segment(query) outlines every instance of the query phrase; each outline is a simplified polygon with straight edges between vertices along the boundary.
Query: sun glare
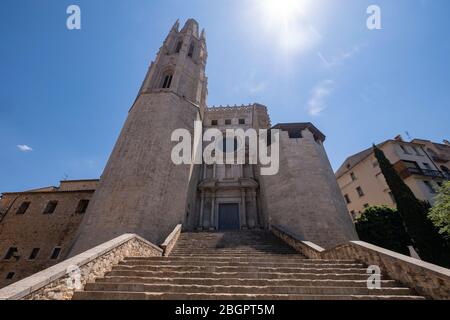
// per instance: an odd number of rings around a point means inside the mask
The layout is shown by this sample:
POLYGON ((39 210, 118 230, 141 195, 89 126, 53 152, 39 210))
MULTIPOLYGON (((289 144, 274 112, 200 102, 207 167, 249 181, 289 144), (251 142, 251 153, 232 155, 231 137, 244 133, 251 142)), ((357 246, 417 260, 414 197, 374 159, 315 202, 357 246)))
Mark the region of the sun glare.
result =
POLYGON ((265 17, 269 20, 275 23, 277 22, 288 23, 299 16, 305 13, 307 2, 303 0, 261 0, 262 9, 265 17))
POLYGON ((272 36, 278 43, 283 53, 290 54, 295 54, 301 52, 310 48, 320 41, 320 35, 310 23, 309 19, 314 8, 314 0, 257 0, 253 3, 260 9, 257 10, 263 29, 267 35, 272 36))

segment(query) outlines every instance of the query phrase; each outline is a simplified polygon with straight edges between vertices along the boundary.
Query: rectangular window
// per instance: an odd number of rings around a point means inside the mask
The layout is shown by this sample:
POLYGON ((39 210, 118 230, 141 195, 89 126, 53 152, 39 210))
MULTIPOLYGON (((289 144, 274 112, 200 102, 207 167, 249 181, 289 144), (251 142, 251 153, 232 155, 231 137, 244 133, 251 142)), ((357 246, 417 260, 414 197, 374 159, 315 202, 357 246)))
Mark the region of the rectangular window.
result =
POLYGON ((9 260, 14 257, 15 257, 18 252, 18 249, 15 247, 10 247, 7 252, 4 258, 4 260, 9 260))
POLYGON ((351 174, 350 172, 350 174, 352 181, 356 181, 357 179, 356 175, 354 175, 356 174, 352 172, 351 174))
POLYGON ((245 119, 239 119, 239 123, 240 125, 244 125, 245 123, 245 119))
POLYGON ((89 204, 89 200, 80 200, 77 207, 76 212, 78 214, 84 214, 87 210, 89 204))
POLYGON ((29 207, 31 203, 29 202, 23 202, 18 209, 16 213, 17 215, 21 215, 25 214, 29 207))
POLYGON ((410 155, 408 154, 412 154, 407 150, 406 146, 400 145, 400 147, 404 153, 410 155))
POLYGON ((31 253, 28 260, 35 260, 37 257, 39 253, 40 249, 41 248, 34 248, 31 253))
POLYGON ((58 202, 56 201, 49 201, 43 213, 44 214, 53 214, 55 212, 58 202))
POLYGON ((6 277, 6 280, 12 280, 14 278, 15 274, 14 272, 9 272, 6 277))
POLYGON ((59 257, 62 249, 59 247, 58 247, 54 248, 54 249, 51 256, 51 260, 57 260, 59 257))
POLYGON ((228 119, 225 120, 225 125, 231 125, 232 124, 232 120, 228 119))
POLYGON ((344 196, 347 204, 350 204, 351 202, 350 198, 348 194, 347 194, 344 196))
POLYGON ((403 161, 403 162, 407 168, 414 169, 420 169, 419 165, 416 162, 412 161, 403 161))
POLYGON ((433 185, 430 181, 424 181, 424 185, 425 184, 427 188, 430 193, 435 194, 436 192, 436 191, 433 185))
POLYGON ((212 126, 217 126, 218 124, 218 120, 212 120, 211 123, 212 126))
POLYGON ((365 195, 361 187, 357 187, 356 190, 359 196, 362 197, 365 195))
POLYGON ((390 190, 389 193, 388 193, 393 203, 395 204, 396 202, 395 198, 392 192, 390 190))
POLYGON ((416 154, 416 155, 421 156, 423 155, 420 153, 418 148, 414 146, 412 146, 412 148, 416 154))

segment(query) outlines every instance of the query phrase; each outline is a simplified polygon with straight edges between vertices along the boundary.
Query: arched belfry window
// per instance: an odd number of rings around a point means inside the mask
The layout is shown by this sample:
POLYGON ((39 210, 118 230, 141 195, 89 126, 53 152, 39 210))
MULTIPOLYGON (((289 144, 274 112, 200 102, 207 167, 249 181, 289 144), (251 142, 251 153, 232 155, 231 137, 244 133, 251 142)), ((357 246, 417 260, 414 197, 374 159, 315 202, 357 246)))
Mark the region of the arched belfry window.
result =
POLYGON ((182 48, 183 43, 182 40, 179 40, 177 43, 175 51, 175 53, 180 53, 180 52, 182 48))
POLYGON ((195 47, 194 43, 191 43, 188 53, 188 57, 192 58, 194 54, 195 47))
POLYGON ((162 86, 160 86, 164 89, 167 89, 171 87, 171 85, 173 77, 173 73, 174 72, 170 71, 164 74, 162 82, 162 86))

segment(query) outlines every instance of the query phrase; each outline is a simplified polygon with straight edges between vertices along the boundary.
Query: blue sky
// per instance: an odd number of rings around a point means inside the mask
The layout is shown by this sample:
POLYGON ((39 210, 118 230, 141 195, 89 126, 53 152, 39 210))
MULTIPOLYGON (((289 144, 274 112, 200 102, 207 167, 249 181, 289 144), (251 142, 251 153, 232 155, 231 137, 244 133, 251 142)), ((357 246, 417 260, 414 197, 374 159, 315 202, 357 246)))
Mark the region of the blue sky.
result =
POLYGON ((449 138, 450 58, 450 2, 446 0, 346 0, 299 0, 295 3, 291 0, 190 0, 143 1, 97 0, 68 1, 58 0, 3 0, 0 5, 0 192, 22 190, 49 185, 57 185, 60 179, 98 178, 102 171, 148 67, 176 19, 196 18, 206 30, 208 50, 209 105, 261 103, 269 107, 272 123, 311 121, 327 135, 326 147, 334 169, 348 156, 378 142, 408 131, 411 137, 430 139, 440 142, 449 138), (382 30, 369 31, 366 26, 366 8, 372 4, 380 5, 382 12, 382 30), (71 3, 81 7, 82 30, 69 31, 66 27, 66 9, 71 3))

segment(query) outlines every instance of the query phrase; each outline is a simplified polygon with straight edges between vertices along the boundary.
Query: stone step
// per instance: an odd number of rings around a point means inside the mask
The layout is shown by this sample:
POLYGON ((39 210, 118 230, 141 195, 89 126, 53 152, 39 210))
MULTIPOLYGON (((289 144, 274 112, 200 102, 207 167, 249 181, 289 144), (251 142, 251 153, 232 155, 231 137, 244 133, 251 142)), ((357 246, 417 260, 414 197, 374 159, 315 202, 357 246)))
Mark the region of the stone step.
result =
POLYGON ((73 299, 76 300, 175 300, 179 301, 196 300, 280 300, 292 300, 296 301, 303 300, 425 300, 425 298, 418 296, 374 296, 376 295, 366 296, 362 295, 358 296, 334 295, 335 296, 317 295, 285 295, 263 294, 195 294, 165 293, 122 292, 98 292, 80 291, 75 293, 73 299))
MULTIPOLYGON (((220 285, 225 286, 229 285, 232 286, 288 286, 315 287, 362 287, 367 288, 367 280, 331 280, 327 279, 323 280, 299 279, 255 279, 237 278, 233 279, 227 278, 179 278, 143 277, 118 276, 108 276, 96 280, 96 283, 130 283, 153 284, 193 285, 214 286, 220 285)), ((384 288, 397 288, 402 286, 397 281, 391 280, 382 280, 380 285, 384 288)))
MULTIPOLYGON (((218 248, 223 247, 247 247, 252 246, 264 248, 287 248, 292 249, 288 245, 273 242, 263 241, 265 242, 257 241, 243 241, 241 240, 234 243, 230 242, 225 243, 221 241, 194 241, 200 245, 198 246, 210 247, 213 245, 218 248)), ((194 242, 190 240, 186 241, 179 240, 176 245, 182 247, 194 247, 194 242)))
POLYGON ((242 248, 244 247, 236 248, 221 248, 207 247, 201 248, 199 247, 195 248, 191 248, 175 247, 174 251, 205 251, 234 252, 246 252, 250 251, 271 252, 281 252, 298 253, 298 252, 284 248, 242 248))
POLYGON ((137 270, 126 268, 123 270, 113 270, 106 273, 105 276, 116 277, 140 277, 173 278, 203 278, 226 279, 261 279, 265 280, 276 279, 287 279, 310 280, 362 280, 367 281, 368 277, 367 273, 310 273, 306 272, 300 273, 289 273, 267 272, 261 272, 257 273, 253 272, 208 272, 176 271, 153 271, 137 270))
POLYGON ((74 293, 75 300, 232 300, 421 300, 425 298, 415 296, 412 290, 404 287, 396 281, 385 278, 381 282, 382 288, 378 290, 368 290, 367 285, 368 275, 364 264, 351 260, 328 259, 324 260, 308 259, 269 233, 247 231, 245 232, 213 233, 182 233, 177 244, 169 257, 127 257, 101 278, 96 279, 95 283, 87 283, 84 291, 74 293))
POLYGON ((336 273, 340 274, 345 273, 361 273, 366 274, 367 268, 359 268, 343 267, 343 268, 315 266, 307 267, 272 267, 244 266, 233 266, 229 267, 225 266, 176 266, 171 265, 167 266, 154 266, 118 265, 113 267, 114 271, 123 270, 146 271, 152 271, 171 272, 175 271, 188 272, 248 272, 262 273, 266 272, 283 273, 336 273))
MULTIPOLYGON (((276 258, 280 258, 289 257, 289 256, 302 258, 302 256, 301 255, 293 254, 271 254, 265 253, 267 254, 261 253, 242 253, 238 254, 230 253, 209 253, 208 256, 211 257, 232 257, 230 258, 237 257, 235 258, 244 257, 257 257, 276 258)), ((205 256, 205 253, 195 253, 185 254, 187 253, 179 254, 172 254, 171 252, 170 256, 179 257, 198 257, 205 256)))
POLYGON ((239 257, 216 257, 212 258, 208 256, 188 257, 178 257, 170 256, 168 257, 126 257, 123 261, 144 261, 148 262, 159 261, 164 261, 177 262, 181 261, 187 263, 191 261, 198 262, 220 261, 227 262, 265 262, 270 263, 279 262, 281 263, 286 262, 290 262, 294 263, 299 262, 305 262, 313 264, 323 264, 321 263, 329 264, 333 263, 352 264, 357 262, 353 260, 337 260, 327 259, 321 260, 311 259, 307 259, 301 256, 297 257, 270 258, 262 257, 255 258, 239 257))
POLYGON ((246 250, 230 250, 214 249, 210 249, 198 250, 200 249, 192 250, 184 250, 176 249, 172 251, 172 254, 181 254, 179 255, 186 254, 201 254, 205 255, 212 254, 264 254, 285 254, 290 255, 299 254, 297 253, 292 251, 274 250, 254 250, 250 249, 246 250))
MULTIPOLYGON (((210 247, 213 245, 218 248, 237 247, 249 247, 272 248, 287 248, 292 249, 285 244, 281 244, 272 242, 263 241, 265 242, 257 241, 250 242, 250 241, 244 242, 246 241, 241 241, 234 243, 225 243, 210 241, 196 241, 195 243, 199 244, 199 246, 210 247)), ((179 240, 176 245, 182 247, 195 247, 193 242, 191 240, 187 241, 183 241, 179 240)))
POLYGON ((161 284, 127 283, 104 283, 98 282, 96 283, 88 283, 84 286, 86 291, 100 291, 139 292, 164 293, 192 293, 247 294, 282 294, 305 295, 394 295, 398 296, 405 295, 412 295, 410 288, 384 288, 373 290, 363 287, 321 287, 281 286, 229 286, 212 285, 207 286, 201 285, 183 285, 161 284))
POLYGON ((249 261, 245 262, 237 261, 188 261, 190 262, 182 261, 174 261, 157 260, 153 261, 123 261, 118 264, 120 266, 149 266, 147 267, 156 266, 186 266, 193 267, 191 266, 218 267, 261 267, 278 268, 303 267, 338 268, 364 268, 364 265, 359 263, 309 263, 308 260, 302 260, 297 262, 293 261, 271 262, 265 262, 249 261))

